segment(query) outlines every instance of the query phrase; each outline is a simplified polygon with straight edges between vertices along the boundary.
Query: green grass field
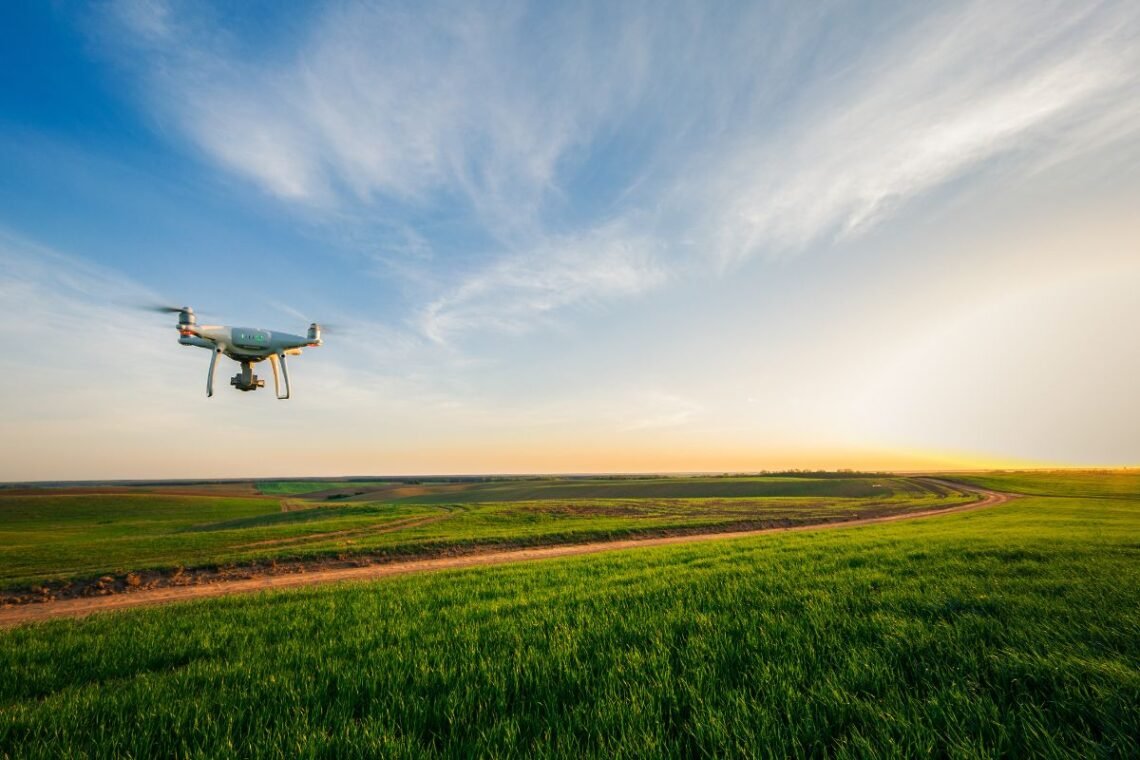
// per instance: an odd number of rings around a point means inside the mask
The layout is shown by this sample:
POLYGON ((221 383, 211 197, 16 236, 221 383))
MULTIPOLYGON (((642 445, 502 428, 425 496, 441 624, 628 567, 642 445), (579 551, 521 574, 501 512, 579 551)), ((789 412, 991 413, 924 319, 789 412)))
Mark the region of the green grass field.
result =
POLYGON ((1026 494, 1066 496, 1092 498, 1136 498, 1140 491, 1140 469, 1109 471, 1043 471, 1021 472, 995 472, 982 475, 954 475, 955 480, 994 489, 1026 494))
POLYGON ((643 757, 647 756, 968 756, 1136 757, 1140 747, 1140 492, 1093 481, 1081 485, 1086 497, 1028 497, 996 508, 917 522, 731 540, 190 603, 0 631, 0 753, 10 756, 348 757, 481 756, 643 757))
MULTIPOLYGON (((484 547, 524 546, 609 539, 680 530, 704 530, 818 522, 885 511, 902 512, 961 503, 973 498, 909 479, 880 477, 872 478, 713 478, 577 481, 535 480, 461 484, 442 494, 423 486, 372 484, 365 497, 330 500, 323 495, 307 501, 293 492, 283 498, 174 495, 148 492, 66 494, 50 488, 35 494, 0 494, 0 589, 158 569, 369 554, 374 557, 408 557, 484 547)), ((315 492, 339 496, 347 487, 326 483, 315 492)))
POLYGON ((381 488, 385 485, 382 481, 325 481, 257 481, 256 486, 257 490, 263 494, 273 496, 301 495, 330 489, 361 490, 381 488))
POLYGON ((300 495, 335 492, 337 496, 394 502, 439 504, 455 502, 476 503, 552 499, 671 498, 726 498, 786 496, 873 497, 878 495, 877 489, 896 480, 886 477, 835 474, 823 476, 808 474, 717 477, 503 478, 463 481, 426 481, 412 483, 401 481, 259 481, 256 488, 265 495, 300 495))

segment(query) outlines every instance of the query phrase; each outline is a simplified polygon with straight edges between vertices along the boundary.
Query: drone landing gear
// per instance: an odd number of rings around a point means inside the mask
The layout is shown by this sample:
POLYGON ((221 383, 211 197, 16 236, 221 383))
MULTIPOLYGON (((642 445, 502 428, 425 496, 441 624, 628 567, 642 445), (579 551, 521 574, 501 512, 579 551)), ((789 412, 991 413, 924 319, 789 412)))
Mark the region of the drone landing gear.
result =
POLYGON ((249 392, 265 386, 265 381, 259 378, 253 373, 251 364, 247 361, 241 361, 241 372, 231 378, 231 385, 242 391, 249 392))
MULTIPOLYGON (((272 367, 274 382, 274 386, 277 399, 284 400, 290 398, 290 384, 284 351, 266 356, 272 367)), ((244 392, 256 390, 265 386, 265 380, 254 374, 251 361, 241 361, 241 371, 230 379, 230 385, 244 392)), ((212 354, 207 379, 207 396, 212 398, 215 373, 218 358, 222 351, 216 349, 212 354)))
POLYGON ((212 398, 213 392, 213 386, 217 359, 222 350, 216 349, 212 351, 212 354, 208 372, 207 385, 207 396, 212 398))
POLYGON ((270 362, 273 372, 275 392, 277 399, 281 400, 288 399, 290 395, 289 381, 286 361, 284 352, 283 353, 271 354, 268 358, 270 362), (280 374, 284 380, 284 394, 281 393, 281 385, 278 368, 280 367, 280 374))

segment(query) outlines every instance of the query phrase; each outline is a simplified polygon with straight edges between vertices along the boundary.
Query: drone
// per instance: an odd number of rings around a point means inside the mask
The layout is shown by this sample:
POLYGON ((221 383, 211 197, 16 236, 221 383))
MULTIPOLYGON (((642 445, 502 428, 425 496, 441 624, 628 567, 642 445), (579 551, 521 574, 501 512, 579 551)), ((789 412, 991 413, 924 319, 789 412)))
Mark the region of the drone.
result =
POLYGON ((304 347, 320 347, 322 343, 320 324, 310 323, 306 337, 261 329, 242 327, 198 325, 196 316, 191 306, 171 307, 160 306, 153 309, 160 312, 178 314, 179 344, 211 349, 206 391, 207 398, 213 396, 215 371, 218 357, 222 354, 240 363, 242 370, 231 378, 230 385, 241 391, 248 392, 264 387, 265 381, 253 373, 253 364, 268 359, 272 368, 276 398, 282 400, 290 398, 290 388, 286 359, 287 355, 299 355, 304 347))

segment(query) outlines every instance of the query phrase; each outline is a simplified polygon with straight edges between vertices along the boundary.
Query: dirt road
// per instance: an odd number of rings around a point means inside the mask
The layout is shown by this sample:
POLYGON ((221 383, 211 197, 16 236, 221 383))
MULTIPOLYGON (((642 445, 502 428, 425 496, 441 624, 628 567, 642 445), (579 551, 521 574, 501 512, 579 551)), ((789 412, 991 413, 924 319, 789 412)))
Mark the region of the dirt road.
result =
POLYGON ((340 581, 364 581, 405 574, 538 560, 636 548, 714 541, 777 533, 842 529, 889 522, 927 518, 976 510, 999 505, 1011 500, 1015 495, 966 486, 959 483, 942 483, 958 489, 982 495, 980 500, 961 506, 829 523, 757 530, 660 537, 493 551, 462 556, 403 561, 354 567, 323 569, 279 575, 267 575, 200 585, 172 586, 107 596, 75 598, 0 608, 0 628, 63 617, 80 617, 98 612, 177 602, 238 593, 316 585, 340 581))

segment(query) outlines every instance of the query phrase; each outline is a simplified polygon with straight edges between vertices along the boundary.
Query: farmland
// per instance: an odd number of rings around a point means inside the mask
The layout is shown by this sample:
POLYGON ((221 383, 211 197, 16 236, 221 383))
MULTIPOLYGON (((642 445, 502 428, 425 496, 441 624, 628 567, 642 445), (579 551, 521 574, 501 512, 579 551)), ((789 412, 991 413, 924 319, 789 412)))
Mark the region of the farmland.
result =
POLYGON ((1087 496, 1032 496, 991 509, 921 521, 629 551, 540 563, 404 577, 383 582, 226 598, 0 631, 0 747, 12 755, 257 756, 588 755, 969 755, 1134 756, 1140 721, 1140 493, 1107 481, 1081 485, 1087 496))
POLYGON ((1012 472, 995 472, 954 476, 959 481, 985 487, 1025 494, 1095 498, 1110 498, 1135 499, 1140 497, 1140 469, 1114 471, 1094 470, 1081 471, 1077 470, 1012 472))
POLYGON ((459 480, 438 482, 314 481, 266 481, 257 483, 258 490, 266 494, 293 494, 359 500, 430 504, 455 502, 476 503, 556 499, 565 500, 628 498, 645 499, 659 498, 804 497, 874 497, 881 494, 877 489, 890 488, 906 493, 922 493, 925 489, 903 479, 872 476, 777 476, 754 477, 706 477, 516 478, 459 480))
POLYGON ((313 482, 259 485, 261 491, 284 495, 192 495, 187 488, 107 489, 97 492, 45 489, 0 495, 0 589, 47 583, 58 590, 71 581, 179 568, 355 557, 378 561, 495 548, 548 545, 675 533, 801 525, 951 506, 972 501, 976 495, 928 481, 874 476, 818 478, 803 477, 526 480, 434 484, 313 482))

